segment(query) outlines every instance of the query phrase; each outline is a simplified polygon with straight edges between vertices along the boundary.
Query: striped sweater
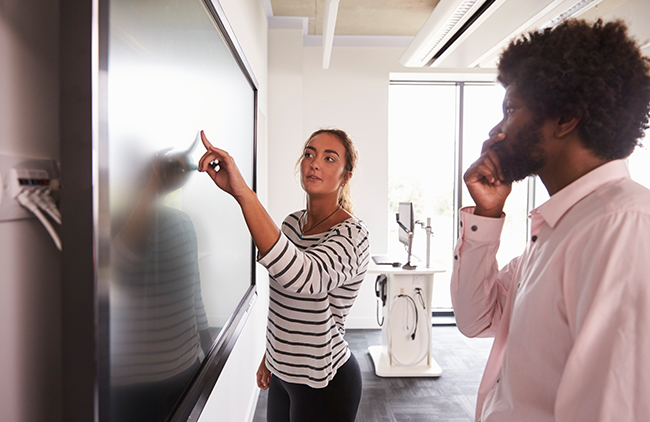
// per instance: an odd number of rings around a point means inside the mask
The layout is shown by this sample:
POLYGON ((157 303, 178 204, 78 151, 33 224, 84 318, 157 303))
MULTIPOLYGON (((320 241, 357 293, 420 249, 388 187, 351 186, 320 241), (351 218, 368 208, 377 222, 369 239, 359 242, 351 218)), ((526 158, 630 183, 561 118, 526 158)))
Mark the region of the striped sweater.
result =
POLYGON ((287 382, 303 384, 316 388, 324 388, 351 354, 344 338, 346 318, 357 296, 368 266, 370 249, 367 227, 359 220, 352 218, 336 225, 324 233, 300 237, 299 220, 304 211, 298 211, 288 216, 282 224, 282 234, 268 253, 258 261, 267 268, 270 276, 270 301, 267 331, 266 364, 272 374, 287 382))
POLYGON ((161 207, 156 209, 153 229, 149 234, 146 251, 140 254, 133 253, 118 234, 112 246, 111 260, 113 281, 110 288, 110 320, 111 382, 113 386, 118 386, 161 381, 168 379, 188 369, 204 356, 200 346, 199 331, 209 329, 202 298, 197 256, 198 252, 196 232, 188 215, 176 209, 161 207))

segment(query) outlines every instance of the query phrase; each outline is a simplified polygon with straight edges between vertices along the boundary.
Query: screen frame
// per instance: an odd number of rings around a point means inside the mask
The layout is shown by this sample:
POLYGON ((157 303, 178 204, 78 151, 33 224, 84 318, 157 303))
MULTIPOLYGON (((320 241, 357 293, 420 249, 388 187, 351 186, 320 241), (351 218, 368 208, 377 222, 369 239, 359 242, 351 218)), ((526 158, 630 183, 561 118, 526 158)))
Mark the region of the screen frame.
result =
MULTIPOLYGON (((414 228, 414 217, 413 206, 412 202, 400 202, 398 206, 398 220, 402 225, 410 230, 412 235, 414 228)), ((398 231, 399 241, 405 245, 410 246, 411 241, 411 237, 402 227, 398 225, 398 231)))
MULTIPOLYGON (((110 414, 109 302, 111 225, 109 202, 108 127, 109 0, 61 0, 60 75, 60 154, 62 190, 61 205, 64 221, 61 231, 63 250, 61 257, 62 291, 61 297, 62 317, 62 418, 68 422, 107 421, 110 414)), ((257 298, 256 277, 256 250, 251 238, 250 255, 251 264, 250 283, 233 313, 225 323, 199 370, 168 420, 185 421, 193 414, 198 418, 241 332, 257 298)), ((253 170, 251 188, 257 192, 258 83, 218 0, 200 0, 249 84, 254 95, 253 108, 252 160, 253 170)))

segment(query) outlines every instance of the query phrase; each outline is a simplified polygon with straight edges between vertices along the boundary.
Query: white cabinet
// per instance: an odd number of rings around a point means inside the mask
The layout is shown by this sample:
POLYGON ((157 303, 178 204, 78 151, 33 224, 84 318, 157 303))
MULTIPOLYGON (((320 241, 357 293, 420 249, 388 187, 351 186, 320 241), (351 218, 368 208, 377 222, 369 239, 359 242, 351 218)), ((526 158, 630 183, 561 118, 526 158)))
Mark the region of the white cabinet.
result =
POLYGON ((441 375, 442 370, 431 354, 432 333, 431 328, 431 306, 434 275, 445 271, 440 269, 423 269, 407 270, 399 268, 386 268, 372 265, 368 273, 386 276, 385 286, 386 298, 382 311, 383 320, 381 345, 371 346, 368 349, 375 366, 375 373, 382 377, 436 377, 441 375))

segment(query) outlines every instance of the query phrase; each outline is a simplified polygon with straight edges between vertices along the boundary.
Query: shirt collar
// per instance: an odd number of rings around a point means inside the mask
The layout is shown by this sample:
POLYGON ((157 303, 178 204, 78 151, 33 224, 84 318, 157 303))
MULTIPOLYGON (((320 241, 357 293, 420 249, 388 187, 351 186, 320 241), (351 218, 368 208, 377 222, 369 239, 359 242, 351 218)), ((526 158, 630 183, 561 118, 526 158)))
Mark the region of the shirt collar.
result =
POLYGON ((531 212, 532 215, 539 214, 550 227, 554 227, 564 214, 578 202, 585 197, 600 187, 608 183, 624 178, 630 178, 628 167, 624 160, 613 160, 602 165, 591 171, 562 189, 553 195, 544 203, 531 212))

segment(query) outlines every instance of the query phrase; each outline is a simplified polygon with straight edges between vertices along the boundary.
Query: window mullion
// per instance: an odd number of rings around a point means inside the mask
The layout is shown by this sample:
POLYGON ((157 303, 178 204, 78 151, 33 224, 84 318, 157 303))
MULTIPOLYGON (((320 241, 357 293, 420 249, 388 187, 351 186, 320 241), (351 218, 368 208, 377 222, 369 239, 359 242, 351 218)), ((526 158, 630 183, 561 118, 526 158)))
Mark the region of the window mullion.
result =
POLYGON ((458 238, 459 232, 459 211, 462 206, 462 184, 463 154, 464 110, 464 92, 465 82, 457 82, 457 95, 456 132, 455 163, 454 194, 455 192, 454 205, 454 231, 453 229, 454 240, 458 238))
MULTIPOLYGON (((535 199, 536 189, 536 176, 529 176, 527 179, 528 184, 527 189, 527 216, 535 208, 536 198, 535 199)), ((530 218, 526 218, 526 244, 532 235, 530 230, 532 230, 530 218)))

